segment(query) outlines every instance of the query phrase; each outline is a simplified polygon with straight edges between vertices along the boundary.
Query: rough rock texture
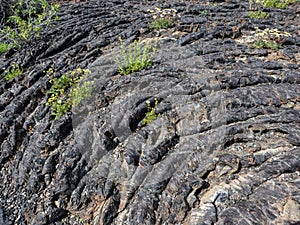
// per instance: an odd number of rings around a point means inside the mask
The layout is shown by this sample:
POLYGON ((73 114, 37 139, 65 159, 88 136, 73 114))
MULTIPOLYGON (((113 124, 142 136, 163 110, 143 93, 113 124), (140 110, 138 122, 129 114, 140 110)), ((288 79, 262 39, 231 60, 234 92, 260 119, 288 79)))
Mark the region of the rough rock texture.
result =
POLYGON ((0 77, 0 224, 119 224, 189 224, 193 225, 220 224, 300 224, 300 82, 299 61, 300 57, 299 14, 299 4, 283 9, 269 9, 270 17, 266 20, 251 19, 247 16, 249 5, 243 1, 131 1, 115 0, 109 1, 91 0, 77 3, 67 2, 61 4, 59 15, 60 21, 43 31, 41 39, 24 45, 20 51, 11 51, 1 55, 0 66, 7 68, 13 62, 21 63, 26 70, 24 74, 10 81, 0 77), (93 97, 80 106, 58 120, 54 120, 46 104, 47 98, 46 91, 50 89, 49 78, 42 72, 51 67, 62 73, 79 67, 91 69, 92 73, 89 79, 94 81, 93 97), (136 39, 157 41, 157 50, 151 67, 127 76, 120 76, 114 58, 120 50, 118 40, 120 35, 127 44, 136 39), (243 37, 258 26, 262 29, 268 27, 290 32, 291 36, 278 51, 262 49, 255 49, 243 42, 243 37), (156 7, 176 9, 181 16, 175 26, 169 29, 154 31, 149 28, 152 19, 147 10, 156 7), (144 127, 141 122, 147 111, 147 100, 153 105, 156 97, 159 102, 157 109, 158 118, 144 127))

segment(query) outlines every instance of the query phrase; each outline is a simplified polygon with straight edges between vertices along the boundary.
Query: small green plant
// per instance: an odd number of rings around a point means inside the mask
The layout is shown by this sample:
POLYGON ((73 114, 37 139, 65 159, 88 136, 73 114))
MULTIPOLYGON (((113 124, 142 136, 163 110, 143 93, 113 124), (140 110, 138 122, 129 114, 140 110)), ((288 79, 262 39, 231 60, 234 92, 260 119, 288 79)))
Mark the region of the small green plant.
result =
POLYGON ((288 5, 293 4, 297 2, 297 0, 260 0, 260 1, 263 6, 263 7, 268 8, 282 8, 282 9, 287 7, 288 5))
POLYGON ((47 106, 51 106, 52 114, 57 119, 59 118, 67 112, 71 110, 71 108, 78 105, 83 100, 91 96, 93 82, 88 81, 84 81, 80 87, 80 83, 91 71, 79 68, 77 69, 62 75, 60 78, 54 77, 55 75, 53 69, 49 69, 46 73, 49 78, 50 76, 50 82, 52 86, 50 90, 47 93, 49 97, 47 102, 47 106), (71 90, 68 92, 69 88, 71 90))
POLYGON ((252 44, 253 47, 258 48, 266 48, 276 50, 281 47, 281 45, 287 38, 291 36, 291 34, 287 32, 282 32, 277 29, 271 29, 267 28, 263 30, 261 30, 258 28, 257 27, 254 33, 254 40, 252 44))
POLYGON ((255 42, 254 40, 253 47, 258 48, 264 48, 268 49, 277 50, 279 49, 280 45, 275 42, 266 40, 256 40, 255 42))
POLYGON ((13 63, 12 66, 13 67, 9 70, 5 70, 4 72, 4 76, 7 81, 8 81, 22 74, 23 73, 23 69, 21 65, 16 64, 18 63, 13 63))
POLYGON ((151 28, 154 29, 162 29, 167 28, 172 26, 173 24, 172 20, 171 20, 167 18, 158 18, 151 23, 151 28))
POLYGON ((153 29, 162 29, 167 28, 173 26, 175 18, 180 16, 178 15, 177 14, 177 10, 173 9, 161 9, 157 7, 153 10, 151 9, 147 10, 151 13, 153 20, 150 26, 153 29))
POLYGON ((146 43, 142 46, 141 42, 140 41, 136 41, 128 46, 125 46, 121 38, 120 39, 121 49, 120 56, 115 56, 115 60, 119 68, 119 72, 123 75, 127 75, 141 70, 151 65, 152 63, 152 59, 156 50, 156 47, 151 47, 151 43, 146 43))
POLYGON ((201 15, 203 16, 207 15, 208 11, 207 10, 203 10, 202 12, 201 10, 201 15))
POLYGON ((279 8, 283 9, 287 7, 288 5, 293 4, 297 2, 297 0, 251 0, 249 1, 250 7, 251 10, 252 8, 253 3, 259 7, 268 8, 279 8))
POLYGON ((68 215, 69 216, 63 219, 62 218, 62 222, 61 220, 62 224, 67 225, 71 224, 82 225, 86 225, 88 224, 86 219, 80 217, 80 216, 69 212, 68 215))
POLYGON ((18 0, 17 3, 11 6, 10 11, 12 15, 9 15, 5 25, 0 31, 4 39, 7 44, 11 44, 15 47, 20 47, 22 43, 34 37, 39 37, 42 27, 50 24, 53 19, 59 19, 56 15, 58 10, 58 4, 50 5, 47 0, 18 0))
POLYGON ((158 115, 157 115, 156 111, 158 103, 158 99, 156 97, 154 100, 154 105, 152 108, 151 105, 150 101, 146 101, 148 111, 145 116, 143 120, 142 119, 142 124, 145 125, 150 124, 153 120, 157 118, 158 115))
POLYGON ((11 47, 11 45, 3 42, 0 42, 0 54, 5 52, 9 50, 11 47))
POLYGON ((259 10, 257 11, 250 11, 248 14, 249 17, 252 18, 263 19, 267 19, 269 16, 270 15, 266 12, 259 10))
POLYGON ((80 102, 87 98, 91 96, 92 86, 93 86, 93 82, 89 81, 85 81, 81 86, 75 86, 72 90, 71 88, 70 95, 70 99, 72 107, 77 106, 81 103, 80 102))

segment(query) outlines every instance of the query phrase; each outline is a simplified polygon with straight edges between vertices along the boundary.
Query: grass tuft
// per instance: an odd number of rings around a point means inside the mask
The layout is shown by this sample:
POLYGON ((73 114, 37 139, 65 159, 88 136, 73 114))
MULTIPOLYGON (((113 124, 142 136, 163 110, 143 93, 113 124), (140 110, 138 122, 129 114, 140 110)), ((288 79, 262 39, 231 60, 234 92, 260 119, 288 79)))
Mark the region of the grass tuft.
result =
POLYGON ((8 51, 11 47, 11 45, 3 42, 0 42, 0 54, 8 51))
POLYGON ((83 100, 91 96, 92 88, 94 83, 89 81, 84 81, 80 87, 80 83, 91 71, 79 68, 73 71, 63 74, 60 78, 54 77, 56 76, 53 69, 49 69, 46 73, 49 78, 50 76, 50 82, 52 86, 50 90, 47 93, 49 97, 47 102, 47 106, 50 106, 52 111, 52 116, 55 116, 55 120, 59 118, 69 111, 70 111, 72 107, 77 106, 83 100), (69 91, 67 90, 72 89, 69 91))
POLYGON ((260 10, 256 11, 250 11, 248 14, 249 17, 252 18, 263 19, 267 19, 269 16, 270 15, 266 12, 264 12, 260 10))
POLYGON ((39 37, 42 27, 50 24, 54 19, 56 20, 59 18, 56 16, 58 9, 58 4, 49 4, 47 0, 19 0, 9 8, 12 15, 8 16, 7 20, 5 24, 0 31, 0 34, 14 47, 21 47, 21 44, 25 42, 34 37, 39 37))
POLYGON ((297 0, 251 0, 249 1, 251 10, 252 6, 253 3, 261 7, 266 8, 278 8, 283 9, 288 7, 288 5, 297 3, 297 0))
POLYGON ((120 56, 115 56, 115 61, 118 65, 120 74, 125 75, 140 71, 145 68, 151 65, 152 63, 152 59, 156 50, 156 47, 152 47, 150 43, 146 43, 142 46, 141 42, 139 41, 135 41, 131 44, 127 46, 125 46, 122 40, 123 39, 120 39, 121 49, 120 56))
POLYGON ((23 69, 22 66, 17 64, 18 63, 13 63, 12 66, 13 67, 9 70, 5 70, 4 73, 5 75, 4 76, 7 81, 11 80, 20 75, 23 73, 23 69))
POLYGON ((181 17, 177 14, 177 10, 173 9, 162 9, 158 7, 154 8, 156 9, 150 9, 148 10, 151 14, 153 21, 152 21, 150 26, 151 28, 156 30, 159 29, 163 29, 171 27, 174 25, 174 22, 177 17, 181 17))
POLYGON ((157 115, 156 111, 158 103, 158 99, 156 97, 154 100, 154 105, 155 106, 151 107, 151 103, 148 101, 146 102, 148 111, 145 115, 144 119, 142 121, 142 125, 146 125, 151 123, 154 119, 156 119, 158 115, 157 115))

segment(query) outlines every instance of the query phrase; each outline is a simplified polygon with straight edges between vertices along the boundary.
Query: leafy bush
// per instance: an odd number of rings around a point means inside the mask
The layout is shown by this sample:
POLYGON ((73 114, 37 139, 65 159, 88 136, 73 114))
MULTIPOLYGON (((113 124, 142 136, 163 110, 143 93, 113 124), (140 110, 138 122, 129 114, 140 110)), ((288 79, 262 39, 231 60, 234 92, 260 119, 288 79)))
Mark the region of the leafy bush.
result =
POLYGON ((157 118, 158 115, 157 115, 156 111, 158 103, 158 99, 156 98, 155 97, 154 105, 155 106, 151 107, 150 101, 148 101, 146 102, 148 111, 145 116, 143 120, 142 119, 142 124, 145 125, 150 124, 153 120, 157 118))
POLYGON ((62 75, 60 78, 54 77, 55 75, 53 69, 49 69, 46 73, 49 78, 50 76, 50 83, 52 83, 52 87, 47 93, 49 97, 47 103, 48 106, 51 106, 52 114, 57 119, 59 118, 67 112, 71 110, 71 108, 78 105, 83 100, 91 96, 93 82, 84 81, 80 87, 80 83, 91 71, 79 68, 77 69, 62 75), (71 90, 68 92, 69 88, 71 90))
POLYGON ((119 72, 123 75, 127 75, 141 70, 152 64, 152 60, 155 50, 156 52, 156 47, 151 47, 150 43, 146 43, 142 46, 141 42, 140 41, 136 41, 128 46, 125 46, 122 40, 123 39, 120 39, 121 49, 120 56, 115 56, 115 60, 119 68, 119 72))
POLYGON ((74 108, 74 106, 78 106, 80 103, 82 101, 87 98, 91 96, 92 86, 93 86, 93 82, 89 81, 85 81, 81 86, 75 86, 72 90, 71 88, 70 95, 71 104, 74 108))
POLYGON ((172 20, 168 18, 158 18, 151 23, 151 28, 154 29, 161 29, 171 27, 173 24, 172 20))
POLYGON ((298 1, 296 0, 261 0, 259 1, 262 6, 266 8, 285 8, 290 4, 296 3, 298 1))
POLYGON ((250 8, 251 10, 252 6, 253 3, 261 7, 266 8, 282 8, 282 9, 287 7, 288 5, 293 4, 297 2, 297 0, 250 0, 250 8))
POLYGON ((203 16, 207 15, 208 11, 207 10, 203 10, 203 12, 202 10, 200 14, 203 16))
POLYGON ((10 11, 12 15, 8 16, 5 26, 0 30, 0 34, 2 34, 4 40, 15 47, 19 47, 24 42, 34 37, 39 37, 42 27, 50 24, 53 19, 59 19, 56 15, 59 7, 58 4, 50 5, 47 0, 19 0, 14 4, 12 5, 10 11))
POLYGON ((253 47, 258 48, 266 48, 270 49, 277 50, 286 39, 291 36, 291 34, 287 32, 282 32, 277 29, 271 29, 267 28, 263 30, 256 28, 254 35, 253 47))
POLYGON ((260 10, 256 11, 250 11, 248 14, 249 17, 252 18, 263 19, 267 19, 269 16, 269 14, 260 10))
POLYGON ((0 54, 5 52, 9 50, 11 47, 11 45, 3 42, 0 42, 0 54))
POLYGON ((253 47, 258 48, 265 48, 274 50, 278 50, 280 46, 278 43, 272 41, 264 40, 257 40, 253 42, 253 47))
POLYGON ((22 66, 17 64, 18 63, 13 63, 12 66, 13 67, 9 70, 5 70, 4 72, 4 76, 6 80, 10 80, 22 74, 23 73, 23 69, 22 66))
POLYGON ((150 27, 153 29, 160 29, 167 28, 173 26, 175 18, 178 17, 177 12, 177 10, 173 9, 161 9, 157 7, 153 10, 151 9, 147 10, 151 13, 153 20, 150 27))

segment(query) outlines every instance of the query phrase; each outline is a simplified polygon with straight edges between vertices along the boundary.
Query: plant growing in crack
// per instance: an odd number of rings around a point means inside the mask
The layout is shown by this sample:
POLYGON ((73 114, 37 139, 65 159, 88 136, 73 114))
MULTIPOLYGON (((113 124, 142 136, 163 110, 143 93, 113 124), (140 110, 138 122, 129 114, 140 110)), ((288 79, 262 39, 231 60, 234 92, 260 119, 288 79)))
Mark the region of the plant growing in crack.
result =
POLYGON ((7 70, 4 71, 4 76, 7 81, 8 81, 22 74, 23 73, 23 69, 22 66, 16 63, 12 63, 12 65, 11 69, 7 70))
POLYGON ((11 45, 4 42, 0 42, 0 54, 5 52, 9 50, 11 47, 11 45))
POLYGON ((249 17, 252 18, 261 19, 265 19, 269 18, 269 14, 268 13, 261 10, 257 10, 259 11, 250 11, 248 14, 249 17))
POLYGON ((203 16, 207 15, 208 11, 207 10, 203 10, 203 12, 202 10, 200 14, 203 16))
POLYGON ((279 8, 283 9, 288 7, 288 5, 297 3, 297 0, 249 0, 249 4, 250 10, 252 10, 254 5, 259 8, 279 8))
POLYGON ((151 23, 150 27, 153 29, 162 29, 167 28, 173 26, 176 18, 181 17, 177 14, 177 10, 175 9, 162 9, 158 7, 157 7, 153 10, 154 9, 149 9, 147 10, 151 13, 153 21, 151 23))
POLYGON ((52 116, 55 116, 55 120, 59 118, 66 113, 71 110, 71 108, 79 105, 81 101, 91 96, 92 88, 94 83, 90 81, 82 81, 91 71, 79 68, 72 71, 64 74, 59 78, 55 77, 56 75, 53 70, 54 69, 49 69, 46 73, 49 78, 52 85, 51 89, 47 93, 49 97, 47 101, 47 106, 50 106, 52 111, 52 116), (82 83, 80 86, 80 82, 82 83))
POLYGON ((71 224, 82 225, 87 225, 89 224, 86 219, 81 217, 78 215, 74 214, 70 212, 69 212, 67 217, 65 217, 62 221, 61 220, 62 224, 67 225, 71 224))
POLYGON ((263 30, 256 28, 255 32, 254 30, 254 35, 252 45, 255 48, 265 48, 269 49, 276 50, 281 47, 281 44, 285 42, 287 38, 291 36, 291 34, 287 32, 282 32, 277 29, 271 29, 267 28, 263 30))
POLYGON ((156 50, 156 44, 153 46, 151 46, 151 43, 146 43, 142 44, 141 41, 135 41, 131 44, 127 46, 125 46, 121 38, 120 39, 121 49, 120 54, 119 56, 115 55, 115 61, 117 64, 119 68, 119 72, 123 75, 127 75, 141 70, 151 65, 154 54, 156 50))
POLYGON ((51 4, 46 0, 20 0, 13 4, 10 8, 9 14, 6 21, 4 25, 0 30, 1 37, 2 41, 2 53, 5 49, 7 52, 8 47, 14 47, 18 48, 23 43, 34 37, 39 37, 42 27, 47 26, 54 20, 58 20, 57 13, 59 5, 57 4, 51 4))
POLYGON ((151 123, 153 120, 157 118, 158 114, 157 115, 156 111, 158 104, 158 100, 156 97, 154 100, 154 105, 152 108, 151 105, 150 101, 146 101, 147 107, 148 112, 145 115, 145 116, 142 121, 142 125, 146 125, 151 123))
POLYGON ((288 5, 293 4, 294 4, 298 1, 296 0, 249 0, 249 9, 251 10, 248 14, 249 17, 252 18, 263 19, 267 19, 269 16, 269 14, 263 10, 266 8, 279 8, 283 9, 288 7, 288 5))

